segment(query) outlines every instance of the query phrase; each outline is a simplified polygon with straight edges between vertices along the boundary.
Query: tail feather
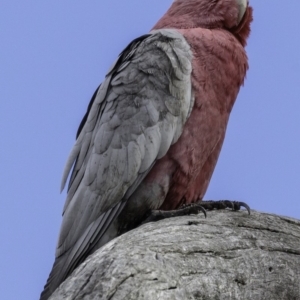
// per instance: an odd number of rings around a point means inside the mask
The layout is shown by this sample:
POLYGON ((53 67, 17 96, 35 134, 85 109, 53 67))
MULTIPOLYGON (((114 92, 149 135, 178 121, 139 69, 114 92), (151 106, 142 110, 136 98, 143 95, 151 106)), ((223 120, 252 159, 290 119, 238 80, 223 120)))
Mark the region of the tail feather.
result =
POLYGON ((61 271, 65 262, 66 257, 64 256, 66 255, 63 255, 57 258, 56 258, 49 276, 45 286, 43 292, 41 293, 40 300, 47 300, 65 279, 65 274, 61 271))

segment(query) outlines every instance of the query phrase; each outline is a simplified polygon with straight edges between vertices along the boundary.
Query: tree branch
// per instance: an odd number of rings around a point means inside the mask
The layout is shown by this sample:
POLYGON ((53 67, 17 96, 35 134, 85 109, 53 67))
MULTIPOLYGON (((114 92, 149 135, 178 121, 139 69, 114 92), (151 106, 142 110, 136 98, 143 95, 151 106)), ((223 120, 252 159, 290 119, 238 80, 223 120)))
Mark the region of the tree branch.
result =
POLYGON ((209 211, 206 220, 202 214, 190 216, 172 218, 152 223, 148 223, 115 239, 97 251, 76 269, 73 273, 56 291, 50 298, 51 300, 108 299, 112 300, 131 299, 162 300, 190 299, 300 299, 300 220, 252 211, 250 217, 246 211, 233 212, 225 209, 224 211, 209 211))

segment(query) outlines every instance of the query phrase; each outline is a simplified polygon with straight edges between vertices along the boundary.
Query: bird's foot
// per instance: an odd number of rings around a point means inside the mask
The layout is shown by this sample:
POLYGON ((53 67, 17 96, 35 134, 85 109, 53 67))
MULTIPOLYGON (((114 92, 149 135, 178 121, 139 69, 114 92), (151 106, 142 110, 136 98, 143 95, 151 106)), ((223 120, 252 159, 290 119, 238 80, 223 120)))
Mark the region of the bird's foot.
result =
POLYGON ((238 201, 223 200, 215 201, 211 200, 203 201, 202 200, 197 202, 189 204, 182 205, 179 209, 175 210, 166 211, 160 210, 151 210, 146 219, 141 223, 144 224, 149 222, 153 222, 168 218, 189 215, 193 214, 197 214, 202 211, 206 219, 207 214, 205 210, 224 209, 229 208, 235 211, 240 210, 243 206, 248 212, 250 216, 251 209, 246 203, 238 201))
POLYGON ((251 211, 249 206, 246 203, 238 201, 222 200, 216 201, 210 200, 206 200, 208 201, 203 201, 195 202, 201 204, 201 205, 205 210, 209 210, 218 209, 216 210, 229 208, 232 209, 233 211, 237 211, 241 209, 241 207, 244 207, 248 212, 249 214, 249 216, 251 211))
POLYGON ((199 201, 198 203, 194 203, 180 207, 179 209, 167 211, 159 210, 151 210, 149 213, 147 217, 142 223, 143 224, 150 222, 153 222, 168 218, 189 215, 194 214, 198 214, 201 210, 204 214, 206 218, 206 211, 202 206, 202 205, 199 201))

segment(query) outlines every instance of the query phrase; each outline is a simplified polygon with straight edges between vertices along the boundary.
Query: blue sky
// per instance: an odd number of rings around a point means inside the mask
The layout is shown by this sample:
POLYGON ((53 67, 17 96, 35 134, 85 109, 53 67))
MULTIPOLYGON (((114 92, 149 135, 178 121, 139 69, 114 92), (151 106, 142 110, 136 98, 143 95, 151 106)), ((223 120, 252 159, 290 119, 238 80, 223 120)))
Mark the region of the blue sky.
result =
MULTIPOLYGON (((147 32, 171 4, 171 0, 121 0, 81 1, 19 1, 11 0, 1 2, 0 19, 0 114, 1 146, 0 150, 1 172, 0 200, 1 204, 0 233, 1 240, 0 283, 1 298, 6 300, 21 299, 37 299, 44 285, 53 262, 55 246, 61 221, 61 213, 66 193, 59 194, 60 182, 63 168, 74 141, 77 128, 95 89, 103 79, 108 68, 127 44, 134 38, 147 32)), ((220 158, 205 199, 235 199, 245 201, 256 210, 300 218, 300 203, 299 199, 300 145, 300 60, 299 19, 300 4, 299 0, 290 0, 288 5, 283 1, 271 1, 251 0, 255 18, 247 50, 250 63, 250 69, 231 116, 226 138, 220 158)))

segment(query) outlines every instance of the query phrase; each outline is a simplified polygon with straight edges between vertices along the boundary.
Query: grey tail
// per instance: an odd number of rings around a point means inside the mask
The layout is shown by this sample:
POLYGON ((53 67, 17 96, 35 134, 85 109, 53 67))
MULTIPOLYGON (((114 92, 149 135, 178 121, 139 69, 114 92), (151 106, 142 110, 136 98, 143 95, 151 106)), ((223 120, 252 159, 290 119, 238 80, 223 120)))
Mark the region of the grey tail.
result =
POLYGON ((65 255, 59 256, 61 257, 56 258, 49 276, 46 285, 45 285, 40 297, 40 300, 47 300, 53 293, 58 287, 66 278, 68 276, 65 276, 64 272, 61 272, 63 266, 65 262, 65 255))

